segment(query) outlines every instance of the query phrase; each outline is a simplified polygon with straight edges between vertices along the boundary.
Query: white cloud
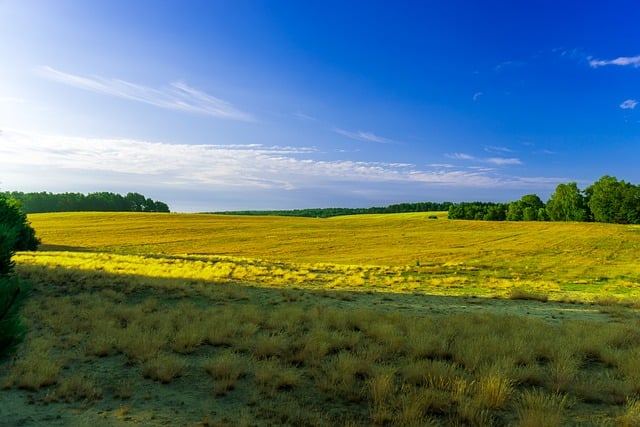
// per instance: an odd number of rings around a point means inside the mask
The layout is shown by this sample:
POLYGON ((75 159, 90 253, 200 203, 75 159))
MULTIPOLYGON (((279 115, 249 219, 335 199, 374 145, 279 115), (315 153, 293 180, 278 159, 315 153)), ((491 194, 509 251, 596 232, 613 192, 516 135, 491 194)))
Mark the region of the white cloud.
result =
POLYGON ((438 168, 447 168, 447 169, 456 167, 454 165, 446 163, 432 163, 428 165, 429 167, 438 168))
POLYGON ((97 76, 85 77, 62 72, 47 66, 37 68, 37 73, 44 77, 57 82, 78 88, 94 92, 149 104, 160 108, 204 115, 223 119, 243 121, 252 121, 255 119, 249 114, 241 111, 225 101, 193 88, 182 82, 173 82, 167 87, 160 89, 156 89, 118 79, 111 79, 97 76))
MULTIPOLYGON (((462 153, 448 153, 450 154, 445 154, 445 156, 452 159, 470 161, 475 161, 481 163, 488 163, 500 166, 513 165, 518 165, 522 164, 522 160, 515 158, 494 157, 486 158, 478 158, 474 156, 468 154, 462 153)), ((494 149, 497 147, 489 147, 494 149)))
POLYGON ((503 165, 521 165, 522 163, 523 162, 519 159, 515 158, 506 158, 494 157, 490 158, 484 159, 485 162, 493 164, 502 166, 503 165))
POLYGON ((451 154, 446 154, 445 156, 452 159, 463 160, 475 160, 475 157, 468 154, 462 153, 449 153, 451 154))
POLYGON ((484 146, 484 150, 488 152, 501 153, 512 153, 515 152, 511 149, 506 147, 498 146, 484 146))
POLYGON ((386 144, 397 143, 394 140, 377 135, 371 132, 357 131, 350 131, 338 128, 334 128, 333 131, 343 136, 356 140, 367 142, 374 142, 379 143, 386 144))
MULTIPOLYGON (((172 202, 180 199, 191 210, 204 210, 221 206, 220 195, 227 194, 229 201, 226 205, 229 209, 289 206, 316 205, 322 199, 328 205, 340 200, 353 201, 357 194, 376 193, 375 203, 385 200, 402 201, 397 199, 402 193, 411 198, 441 190, 442 197, 452 198, 452 192, 467 188, 474 192, 486 191, 489 197, 499 190, 529 189, 537 192, 541 187, 550 189, 567 178, 523 178, 505 175, 486 167, 458 167, 448 164, 434 164, 423 167, 408 163, 376 162, 353 160, 319 160, 324 154, 311 147, 268 146, 259 144, 241 145, 188 145, 127 139, 89 138, 44 134, 4 129, 0 133, 0 165, 2 190, 43 191, 120 191, 139 191, 165 201, 179 210, 172 202)), ((516 159, 479 159, 483 163, 518 164, 516 159)), ((463 158, 473 156, 457 154, 463 158)))
POLYGON ((635 109, 635 108, 639 102, 633 99, 628 99, 626 100, 620 104, 620 108, 623 109, 635 109))
POLYGON ((610 60, 598 60, 589 58, 589 63, 592 68, 596 68, 609 65, 627 66, 630 65, 636 68, 640 67, 640 56, 636 56, 632 57, 620 57, 610 60))

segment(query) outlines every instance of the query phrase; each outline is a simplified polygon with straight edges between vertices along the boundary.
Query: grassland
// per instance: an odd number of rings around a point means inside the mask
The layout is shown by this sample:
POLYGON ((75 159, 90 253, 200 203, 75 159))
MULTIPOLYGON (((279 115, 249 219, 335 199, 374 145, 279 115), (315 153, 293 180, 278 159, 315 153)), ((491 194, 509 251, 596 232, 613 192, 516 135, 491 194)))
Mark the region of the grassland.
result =
MULTIPOLYGON (((196 259, 198 254, 214 256, 208 261, 227 260, 226 266, 234 271, 228 276, 240 280, 250 278, 251 272, 243 273, 243 266, 249 265, 261 270, 262 282, 285 282, 295 286, 315 283, 319 275, 322 286, 332 281, 336 287, 351 288, 363 278, 360 289, 383 288, 388 291, 423 291, 430 294, 470 294, 486 296, 504 296, 516 288, 547 294, 551 299, 588 301, 597 298, 636 299, 639 295, 637 285, 640 281, 640 227, 590 223, 560 223, 453 221, 429 219, 430 213, 336 217, 327 219, 198 215, 72 213, 66 214, 33 215, 29 218, 43 240, 43 248, 142 256, 142 264, 146 255, 173 255, 175 260, 196 259)), ((55 254, 46 258, 37 256, 31 262, 55 263, 55 254)), ((179 274, 188 274, 195 264, 188 264, 179 274)), ((175 266, 167 266, 165 270, 178 274, 175 266)), ((123 269, 123 259, 118 259, 116 268, 123 269)), ((146 274, 137 267, 136 274, 146 274)), ((109 265, 101 259, 105 269, 109 265)))
POLYGON ((33 284, 33 294, 24 312, 31 331, 15 359, 0 364, 0 417, 14 424, 39 425, 391 425, 640 425, 640 292, 640 227, 593 224, 466 222, 428 219, 431 214, 372 215, 325 219, 194 215, 88 214, 30 215, 45 251, 16 255, 18 274, 33 284))

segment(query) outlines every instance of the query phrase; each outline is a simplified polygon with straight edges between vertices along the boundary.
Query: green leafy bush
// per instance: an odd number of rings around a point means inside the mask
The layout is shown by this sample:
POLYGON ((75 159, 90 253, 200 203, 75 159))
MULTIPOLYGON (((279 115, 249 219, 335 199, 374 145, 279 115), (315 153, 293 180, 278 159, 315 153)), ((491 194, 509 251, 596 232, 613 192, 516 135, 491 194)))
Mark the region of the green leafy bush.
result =
POLYGON ((27 329, 19 318, 19 311, 28 293, 26 287, 19 282, 12 274, 14 265, 12 257, 16 250, 29 250, 36 249, 40 241, 35 237, 35 232, 28 222, 25 214, 21 212, 19 205, 16 201, 0 197, 0 358, 9 354, 22 339, 27 329))

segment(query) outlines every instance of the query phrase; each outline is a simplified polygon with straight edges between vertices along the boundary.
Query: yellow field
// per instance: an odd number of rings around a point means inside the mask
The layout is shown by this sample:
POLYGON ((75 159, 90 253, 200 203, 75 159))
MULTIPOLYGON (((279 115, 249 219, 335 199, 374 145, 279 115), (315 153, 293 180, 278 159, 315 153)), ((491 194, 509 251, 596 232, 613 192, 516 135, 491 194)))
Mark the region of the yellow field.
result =
POLYGON ((301 426, 640 426, 640 262, 640 227, 594 224, 481 222, 432 220, 427 213, 341 217, 326 219, 197 215, 77 213, 33 215, 29 217, 43 244, 40 252, 16 254, 16 274, 34 288, 22 313, 30 329, 14 360, 0 362, 0 424, 46 426, 54 425, 301 426))
POLYGON ((91 263, 91 256, 76 254, 21 254, 16 259, 19 264, 39 264, 77 268, 102 268, 155 277, 178 276, 193 279, 210 277, 252 281, 279 286, 329 286, 337 288, 383 289, 387 291, 406 291, 439 294, 472 294, 482 296, 505 296, 514 288, 542 293, 555 300, 591 300, 605 296, 632 300, 640 296, 640 227, 587 223, 492 222, 429 220, 429 213, 337 217, 328 219, 199 215, 74 213, 70 214, 37 214, 29 217, 46 250, 107 252, 118 255, 101 255, 91 263), (157 258, 160 254, 174 257, 157 258))

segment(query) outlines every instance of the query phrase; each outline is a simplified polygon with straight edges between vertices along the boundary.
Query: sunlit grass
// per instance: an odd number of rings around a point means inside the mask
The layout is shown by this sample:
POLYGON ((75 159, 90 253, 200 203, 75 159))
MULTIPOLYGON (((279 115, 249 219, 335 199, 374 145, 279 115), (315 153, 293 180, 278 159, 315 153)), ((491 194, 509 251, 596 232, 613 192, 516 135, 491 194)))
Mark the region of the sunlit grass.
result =
MULTIPOLYGON (((640 229, 634 226, 588 223, 501 222, 429 220, 429 213, 348 216, 325 219, 278 217, 253 217, 183 214, 79 213, 31 214, 29 218, 43 242, 43 249, 82 250, 134 255, 188 255, 181 267, 179 258, 159 259, 142 274, 157 277, 207 278, 244 280, 267 279, 275 286, 307 282, 335 288, 384 287, 398 291, 422 291, 426 288, 431 293, 468 293, 465 289, 477 289, 480 293, 505 295, 515 287, 541 298, 573 292, 595 295, 602 292, 624 299, 635 298, 640 280, 640 229), (194 255, 204 255, 200 264, 195 263, 194 255)), ((141 258, 120 258, 110 264, 108 259, 87 257, 82 262, 76 257, 73 267, 89 269, 105 267, 114 272, 136 274, 141 258)))
MULTIPOLYGON (((640 286, 612 286, 596 282, 581 286, 560 286, 557 281, 528 279, 519 276, 513 279, 513 269, 479 273, 459 265, 354 265, 346 264, 279 262, 241 257, 202 255, 126 255, 110 253, 44 251, 33 253, 20 253, 15 256, 17 272, 36 281, 46 282, 46 277, 57 269, 60 273, 77 270, 87 272, 82 277, 74 279, 86 282, 86 286, 100 286, 100 275, 92 274, 102 272, 131 278, 136 277, 135 281, 127 280, 127 286, 158 286, 157 279, 165 279, 167 288, 177 289, 186 283, 200 283, 204 288, 229 283, 248 283, 258 286, 278 288, 344 290, 368 292, 372 291, 440 295, 471 295, 485 297, 501 297, 519 300, 593 302, 603 305, 623 305, 636 306, 640 304, 640 286)), ((189 331, 181 331, 183 336, 189 331)), ((618 279, 612 278, 610 284, 618 279)))

